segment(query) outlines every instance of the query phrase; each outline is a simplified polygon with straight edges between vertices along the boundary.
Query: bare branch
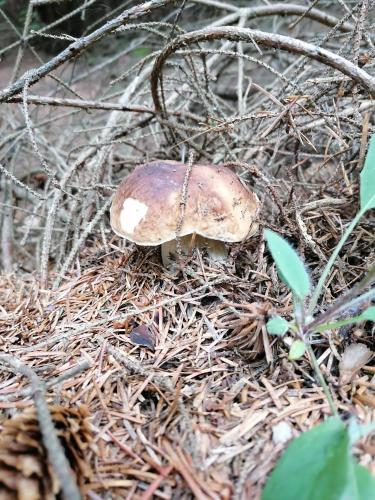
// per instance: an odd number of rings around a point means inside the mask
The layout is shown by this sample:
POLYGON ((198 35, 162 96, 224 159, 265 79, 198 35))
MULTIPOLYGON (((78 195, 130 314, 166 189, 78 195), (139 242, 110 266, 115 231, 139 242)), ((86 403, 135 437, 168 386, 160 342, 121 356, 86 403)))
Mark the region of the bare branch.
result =
MULTIPOLYGON (((303 5, 284 3, 279 3, 267 5, 263 5, 254 7, 236 7, 230 4, 219 2, 215 0, 192 0, 193 3, 213 6, 232 12, 230 21, 227 20, 227 23, 232 22, 236 22, 241 17, 246 17, 248 20, 260 17, 266 17, 278 15, 283 16, 303 16, 325 25, 333 27, 340 22, 335 16, 330 15, 323 11, 318 9, 312 8, 307 11, 303 5)), ((354 30, 354 26, 349 23, 343 23, 339 29, 345 32, 349 32, 354 30)))
MULTIPOLYGON (((55 98, 44 96, 36 96, 27 96, 27 102, 38 105, 44 105, 59 106, 86 109, 111 110, 129 112, 142 113, 155 114, 155 111, 145 106, 127 106, 112 102, 104 102, 88 100, 61 98, 55 98)), ((8 99, 6 103, 17 103, 22 102, 22 97, 18 96, 15 96, 8 99)))
POLYGON ((375 92, 375 78, 362 69, 357 66, 346 59, 332 52, 303 41, 282 35, 274 34, 251 29, 230 27, 221 27, 217 28, 204 29, 181 35, 165 48, 157 58, 151 76, 151 90, 155 108, 158 113, 162 113, 162 107, 158 91, 158 82, 161 75, 162 69, 168 57, 179 49, 193 43, 223 39, 237 42, 242 41, 249 43, 255 42, 267 47, 284 50, 293 53, 303 55, 336 69, 346 75, 366 89, 373 95, 375 92))

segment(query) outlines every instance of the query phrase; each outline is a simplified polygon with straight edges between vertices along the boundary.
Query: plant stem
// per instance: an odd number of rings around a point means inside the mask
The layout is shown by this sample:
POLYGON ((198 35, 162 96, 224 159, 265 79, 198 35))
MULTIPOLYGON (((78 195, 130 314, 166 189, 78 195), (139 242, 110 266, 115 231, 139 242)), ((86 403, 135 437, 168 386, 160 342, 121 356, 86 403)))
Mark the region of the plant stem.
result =
POLYGON ((334 416, 338 418, 338 412, 333 399, 332 395, 328 386, 321 371, 317 360, 314 353, 311 345, 307 343, 306 346, 313 365, 314 370, 321 385, 324 393, 328 401, 331 410, 334 416))
POLYGON ((332 395, 328 386, 321 371, 317 360, 313 351, 313 349, 310 343, 306 341, 306 336, 304 333, 306 327, 304 323, 305 319, 305 314, 301 315, 297 313, 299 313, 298 307, 300 304, 295 300, 294 304, 294 308, 295 318, 297 329, 298 335, 303 342, 305 343, 307 352, 308 352, 313 366, 314 371, 317 377, 325 395, 327 399, 332 412, 334 416, 338 417, 338 413, 335 405, 333 399, 332 395))
POLYGON ((308 316, 311 316, 317 304, 318 300, 320 296, 325 282, 338 255, 349 236, 364 214, 367 210, 366 206, 360 210, 352 221, 347 228, 336 247, 328 261, 321 275, 312 297, 309 305, 308 312, 308 316))

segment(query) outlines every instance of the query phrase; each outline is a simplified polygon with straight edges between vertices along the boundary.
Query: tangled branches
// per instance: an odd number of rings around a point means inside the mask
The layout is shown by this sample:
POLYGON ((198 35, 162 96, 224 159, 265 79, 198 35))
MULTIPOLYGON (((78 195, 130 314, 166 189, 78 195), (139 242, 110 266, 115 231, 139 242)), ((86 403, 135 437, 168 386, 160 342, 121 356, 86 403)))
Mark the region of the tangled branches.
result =
MULTIPOLYGON (((215 0, 194 0, 187 2, 152 0, 106 16, 100 26, 90 33, 72 41, 66 36, 67 48, 39 66, 29 60, 32 55, 41 57, 30 44, 35 38, 56 35, 48 32, 58 26, 59 20, 34 32, 30 30, 33 1, 23 35, 24 43, 15 42, 0 52, 18 50, 17 66, 12 73, 16 76, 24 58, 26 72, 0 91, 4 125, 0 159, 3 191, 2 202, 3 217, 8 223, 2 225, 2 262, 9 272, 13 269, 38 270, 46 283, 52 269, 56 285, 69 273, 86 242, 97 234, 105 251, 110 251, 110 236, 105 219, 111 193, 121 177, 137 163, 154 158, 186 159, 190 149, 198 162, 233 162, 244 181, 254 183, 254 167, 260 173, 255 188, 262 195, 264 184, 273 188, 272 200, 266 200, 269 221, 281 210, 288 223, 284 231, 291 233, 298 229, 308 250, 320 257, 325 252, 313 238, 306 236, 308 228, 294 209, 317 195, 334 197, 349 185, 356 168, 356 158, 367 134, 371 131, 372 119, 364 129, 364 119, 373 108, 375 85, 372 58, 374 48, 372 38, 373 2, 357 2, 351 10, 332 9, 332 13, 289 3, 242 7, 215 0), (100 61, 85 69, 83 54, 100 61), (110 54, 100 59, 101 45, 110 43, 110 54), (329 29, 321 32, 311 25, 312 21, 329 29), (287 178, 291 184, 286 192, 283 187, 287 178), (270 24, 270 20, 278 25, 276 31, 270 24), (289 36, 282 35, 289 26, 289 36), (278 179, 280 168, 285 173, 278 179), (327 174, 334 182, 326 182, 327 174), (256 19, 257 30, 251 26, 256 19)), ((81 8, 71 12, 71 16, 82 15, 81 8)))

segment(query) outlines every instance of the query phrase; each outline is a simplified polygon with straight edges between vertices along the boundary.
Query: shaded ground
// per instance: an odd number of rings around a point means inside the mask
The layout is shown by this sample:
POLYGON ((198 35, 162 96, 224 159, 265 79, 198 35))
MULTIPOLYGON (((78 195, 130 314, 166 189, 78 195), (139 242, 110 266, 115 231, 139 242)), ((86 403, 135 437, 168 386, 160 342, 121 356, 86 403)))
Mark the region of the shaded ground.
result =
MULTIPOLYGON (((266 477, 289 439, 319 423, 330 412, 322 391, 315 383, 307 361, 292 363, 287 360, 288 345, 268 338, 264 325, 269 314, 276 311, 284 315, 290 313, 290 306, 281 306, 270 294, 272 269, 255 270, 255 241, 243 247, 236 258, 248 258, 249 279, 244 279, 227 269, 215 269, 204 260, 192 263, 184 277, 174 280, 163 271, 154 252, 144 254, 128 247, 122 255, 114 244, 110 244, 111 252, 106 254, 99 245, 96 253, 90 250, 82 261, 82 270, 54 292, 43 290, 32 277, 25 281, 3 278, 1 289, 3 309, 1 317, 2 349, 15 356, 21 355, 50 385, 47 400, 74 408, 82 404, 88 406, 94 437, 88 457, 93 476, 84 486, 84 491, 115 498, 146 498, 152 490, 156 498, 233 498, 258 498, 266 477), (57 377, 85 362, 91 365, 76 375, 56 385, 57 377), (135 345, 129 334, 138 330, 155 350, 135 345), (255 294, 253 290, 263 283, 269 291, 255 294), (282 421, 284 429, 276 427, 282 421)), ((374 367, 367 366, 352 384, 340 387, 338 383, 337 354, 349 340, 334 336, 330 344, 321 342, 320 357, 325 374, 335 390, 339 411, 357 416, 360 421, 368 423, 375 418, 373 385, 374 367)), ((0 389, 0 404, 5 416, 33 404, 30 400, 18 399, 17 395, 26 386, 24 378, 5 374, 0 389)), ((367 438, 357 449, 361 462, 374 470, 373 441, 367 438)), ((352 340, 367 341, 363 331, 358 330, 350 335, 352 340)))

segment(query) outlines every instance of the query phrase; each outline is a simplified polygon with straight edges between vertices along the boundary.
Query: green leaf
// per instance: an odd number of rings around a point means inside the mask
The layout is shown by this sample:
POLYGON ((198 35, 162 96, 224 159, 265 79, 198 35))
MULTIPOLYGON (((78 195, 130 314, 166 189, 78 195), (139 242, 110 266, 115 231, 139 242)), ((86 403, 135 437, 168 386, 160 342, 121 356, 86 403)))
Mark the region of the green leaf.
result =
POLYGON ((267 482, 261 500, 320 500, 324 499, 351 500, 369 500, 375 497, 375 480, 367 470, 355 462, 350 454, 350 444, 349 433, 343 422, 338 418, 332 417, 325 422, 304 433, 290 444, 273 471, 267 482))
POLYGON ((289 327, 289 323, 283 318, 279 316, 275 316, 275 317, 269 320, 266 325, 268 333, 272 335, 275 335, 282 336, 288 331, 289 327))
POLYGON ((330 418, 325 422, 304 433, 290 444, 273 471, 267 482, 261 500, 327 500, 343 498, 342 494, 347 490, 350 484, 350 470, 349 439, 347 431, 341 420, 337 418, 330 418))
POLYGON ((290 244, 276 233, 266 229, 265 236, 268 247, 275 262, 277 267, 278 273, 281 279, 292 291, 299 299, 304 300, 310 289, 310 281, 303 262, 290 244))
POLYGON ((352 457, 349 462, 349 478, 344 491, 341 497, 344 500, 369 500, 375 498, 375 480, 368 470, 364 467, 356 463, 352 457))
POLYGON ((314 327, 314 332, 322 332, 333 329, 339 328, 346 325, 366 321, 375 321, 375 306, 371 306, 364 311, 358 316, 341 320, 335 322, 322 324, 314 327))
POLYGON ((291 345, 290 347, 288 359, 291 360, 296 360, 302 357, 305 352, 306 348, 306 344, 303 341, 299 340, 295 340, 291 345))
POLYGON ((375 322, 375 306, 371 306, 361 313, 360 318, 363 319, 373 321, 375 322))
POLYGON ((356 482, 356 487, 359 500, 367 500, 375 498, 375 479, 367 469, 362 466, 358 464, 354 463, 353 466, 354 470, 354 474, 356 482))
POLYGON ((368 151, 366 157, 364 167, 361 172, 360 177, 360 200, 361 210, 368 210, 375 207, 375 133, 371 138, 369 145, 368 151))

